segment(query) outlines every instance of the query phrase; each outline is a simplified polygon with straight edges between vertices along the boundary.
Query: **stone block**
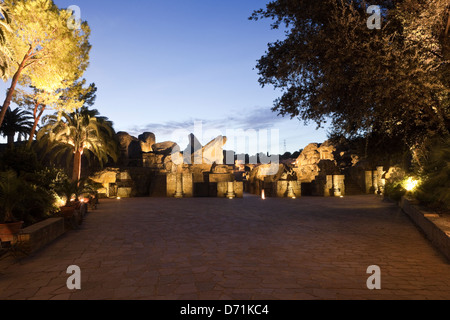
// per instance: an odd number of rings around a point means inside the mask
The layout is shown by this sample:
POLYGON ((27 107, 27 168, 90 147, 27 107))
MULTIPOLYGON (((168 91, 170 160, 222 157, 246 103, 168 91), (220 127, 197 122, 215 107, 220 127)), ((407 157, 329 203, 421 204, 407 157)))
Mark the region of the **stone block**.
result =
MULTIPOLYGON (((226 198, 228 193, 228 182, 218 182, 217 185, 217 197, 220 198, 226 198)), ((243 182, 235 182, 237 181, 233 182, 233 190, 236 198, 243 198, 244 188, 244 186, 243 182)))
POLYGON ((176 188, 177 178, 176 174, 172 173, 169 174, 168 173, 166 177, 167 181, 166 185, 167 193, 167 197, 174 197, 174 196, 176 192, 176 188))
POLYGON ((124 198, 128 198, 132 197, 133 191, 134 190, 130 187, 119 187, 117 191, 117 197, 124 198))
POLYGON ((164 159, 166 156, 162 154, 148 153, 144 153, 143 156, 143 167, 148 168, 163 168, 164 166, 164 159))
POLYGON ((182 181, 181 182, 181 191, 183 195, 183 197, 188 197, 186 198, 193 197, 194 195, 194 190, 193 175, 189 173, 184 173, 181 175, 179 175, 175 173, 170 173, 168 174, 167 175, 167 182, 166 186, 167 190, 167 197, 174 197, 177 192, 177 186, 178 180, 181 176, 182 181))
POLYGON ((42 248, 56 239, 65 233, 65 227, 64 218, 51 218, 26 228, 22 230, 22 232, 19 236, 19 240, 22 246, 24 251, 29 254, 34 252, 42 248))
POLYGON ((234 184, 234 188, 236 196, 236 198, 243 198, 244 194, 244 182, 239 182, 235 181, 234 184))
POLYGON ((366 171, 365 174, 365 192, 368 194, 372 193, 373 189, 373 172, 371 171, 366 171))
POLYGON ((272 194, 277 197, 280 198, 293 197, 297 198, 301 197, 301 182, 297 181, 277 181, 277 182, 273 184, 273 185, 275 189, 273 193, 272 194))
POLYGON ((275 193, 277 198, 282 198, 286 197, 288 190, 288 181, 279 181, 275 183, 276 189, 275 193))
POLYGON ((146 153, 151 152, 153 151, 152 146, 156 143, 156 139, 155 134, 147 132, 138 137, 138 138, 140 142, 142 152, 146 153))
POLYGON ((326 181, 324 189, 324 195, 325 197, 329 197, 332 196, 333 192, 333 176, 331 175, 327 175, 326 177, 326 181))
POLYGON ((234 174, 226 174, 219 173, 221 174, 209 174, 209 181, 210 183, 229 182, 234 181, 234 174))
POLYGON ((188 173, 183 173, 182 179, 183 183, 183 191, 184 197, 188 198, 193 197, 194 193, 193 175, 188 173))
POLYGON ((98 192, 100 194, 105 194, 106 197, 110 197, 113 192, 111 192, 110 187, 111 185, 115 185, 117 181, 117 177, 119 173, 119 169, 107 169, 96 174, 92 177, 90 178, 95 182, 103 185, 103 188, 99 189, 98 192))
POLYGON ((125 181, 132 180, 132 178, 128 172, 126 171, 122 172, 121 171, 118 175, 118 179, 121 181, 125 181))
POLYGON ((337 197, 346 195, 345 194, 345 175, 334 175, 333 178, 334 196, 338 196, 337 197))
POLYGON ((411 201, 403 197, 400 202, 400 206, 404 212, 425 235, 438 250, 450 261, 450 228, 445 224, 440 226, 434 221, 432 217, 426 217, 426 214, 417 206, 411 201))

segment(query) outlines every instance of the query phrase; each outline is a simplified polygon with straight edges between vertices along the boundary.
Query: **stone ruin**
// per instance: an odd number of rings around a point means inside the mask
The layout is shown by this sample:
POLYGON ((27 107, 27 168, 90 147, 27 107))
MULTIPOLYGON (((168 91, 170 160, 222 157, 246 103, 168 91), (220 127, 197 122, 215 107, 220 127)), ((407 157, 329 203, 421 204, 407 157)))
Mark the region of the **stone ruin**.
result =
POLYGON ((253 194, 261 195, 264 190, 264 196, 271 197, 275 197, 286 198, 284 197, 295 198, 301 196, 301 184, 297 179, 296 172, 287 164, 280 163, 278 166, 278 172, 274 175, 268 173, 271 169, 271 164, 265 164, 257 166, 249 173, 247 183, 247 191, 253 194))
POLYGON ((121 155, 117 168, 109 168, 92 176, 93 180, 104 185, 99 192, 103 197, 127 197, 144 196, 181 198, 190 197, 242 198, 245 192, 269 197, 290 198, 297 198, 303 195, 322 196, 341 196, 368 193, 382 194, 387 181, 396 180, 405 173, 397 167, 388 168, 385 172, 383 167, 371 168, 350 151, 340 151, 328 141, 321 144, 313 143, 305 147, 297 159, 283 161, 275 165, 275 175, 270 164, 246 164, 239 160, 233 165, 224 165, 224 152, 223 148, 227 141, 227 137, 219 136, 203 147, 192 133, 189 137, 189 144, 183 152, 176 143, 169 141, 157 143, 154 133, 145 133, 136 138, 124 132, 118 133, 121 150, 121 155))
POLYGON ((234 166, 224 165, 224 156, 223 147, 227 141, 226 137, 220 136, 203 147, 193 134, 189 136, 190 142, 187 148, 182 152, 176 143, 169 141, 157 143, 154 133, 145 133, 136 138, 125 132, 119 132, 118 136, 120 143, 121 154, 117 168, 109 168, 91 177, 94 181, 104 186, 99 192, 103 197, 121 197, 148 196, 181 198, 186 197, 197 197, 242 198, 244 193, 243 182, 236 178, 234 174, 234 166))
POLYGON ((263 189, 266 196, 298 198, 304 194, 319 196, 329 196, 333 195, 338 196, 345 195, 345 177, 338 167, 333 154, 337 149, 329 142, 321 144, 314 143, 309 145, 305 148, 296 160, 280 163, 277 175, 267 175, 264 173, 268 165, 261 165, 253 169, 248 178, 248 191, 254 194, 261 194, 263 189))
POLYGON ((381 165, 373 168, 364 161, 360 161, 360 157, 351 150, 341 151, 330 142, 327 141, 321 144, 313 143, 304 148, 298 158, 280 163, 278 173, 274 175, 265 174, 269 165, 260 165, 253 167, 247 176, 245 190, 251 193, 261 196, 263 189, 265 196, 298 198, 302 195, 321 196, 328 197, 333 196, 338 197, 348 195, 373 194, 383 194, 387 183, 401 180, 405 175, 404 170, 397 166, 385 168, 381 165))

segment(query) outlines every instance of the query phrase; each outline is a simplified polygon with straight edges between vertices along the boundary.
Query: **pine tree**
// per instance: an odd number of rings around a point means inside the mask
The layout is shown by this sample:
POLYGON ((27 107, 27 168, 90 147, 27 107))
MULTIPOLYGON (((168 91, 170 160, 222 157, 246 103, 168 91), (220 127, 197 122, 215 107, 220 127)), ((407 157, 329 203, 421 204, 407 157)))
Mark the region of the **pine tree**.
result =
POLYGON ((71 30, 67 24, 72 12, 68 10, 61 10, 50 0, 5 0, 5 4, 9 7, 14 19, 10 25, 13 32, 6 35, 6 40, 12 52, 12 60, 17 64, 17 68, 11 72, 12 81, 0 113, 0 126, 9 107, 17 84, 25 78, 36 88, 45 92, 55 92, 80 78, 88 65, 88 58, 90 47, 88 40, 90 29, 86 22, 82 23, 81 28, 76 30, 71 30))
POLYGON ((0 3, 0 77, 4 80, 8 79, 7 75, 8 71, 11 66, 11 53, 7 45, 6 40, 6 34, 12 31, 10 26, 11 20, 8 7, 4 3, 0 3))
POLYGON ((28 146, 31 146, 38 128, 38 124, 42 118, 45 111, 63 112, 70 113, 84 106, 91 107, 95 101, 97 88, 94 83, 85 88, 86 81, 84 78, 83 80, 77 81, 67 88, 59 89, 51 93, 30 86, 32 92, 20 89, 16 90, 13 101, 20 106, 28 108, 32 112, 34 121, 29 136, 28 146))

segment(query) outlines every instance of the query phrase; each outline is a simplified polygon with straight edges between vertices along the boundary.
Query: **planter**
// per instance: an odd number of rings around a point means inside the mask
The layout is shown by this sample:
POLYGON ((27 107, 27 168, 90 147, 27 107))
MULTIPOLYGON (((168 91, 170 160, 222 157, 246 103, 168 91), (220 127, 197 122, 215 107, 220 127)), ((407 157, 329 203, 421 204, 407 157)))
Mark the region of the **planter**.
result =
POLYGON ((61 216, 67 219, 71 219, 74 216, 75 212, 75 207, 71 207, 67 206, 69 207, 63 207, 59 210, 61 210, 61 216))
POLYGON ((75 229, 83 223, 84 217, 86 215, 87 211, 87 204, 79 202, 80 203, 76 203, 72 206, 68 206, 60 208, 61 212, 61 217, 64 217, 66 223, 70 228, 75 229))
POLYGON ((444 224, 439 224, 437 223, 439 215, 429 214, 424 212, 417 206, 417 202, 403 197, 400 203, 400 206, 405 213, 414 223, 426 236, 436 248, 450 260, 450 229, 444 224))
POLYGON ((19 222, 0 224, 0 238, 1 242, 8 242, 15 243, 24 223, 25 222, 21 221, 19 222))

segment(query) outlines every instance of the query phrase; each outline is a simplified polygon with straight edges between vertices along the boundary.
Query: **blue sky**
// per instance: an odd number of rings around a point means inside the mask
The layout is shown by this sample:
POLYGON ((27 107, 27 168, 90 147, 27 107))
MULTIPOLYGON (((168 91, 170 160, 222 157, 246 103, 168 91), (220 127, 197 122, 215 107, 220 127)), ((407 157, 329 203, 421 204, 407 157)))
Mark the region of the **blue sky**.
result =
MULTIPOLYGON (((95 108, 114 122, 116 131, 126 131, 134 135, 149 131, 155 133, 158 142, 170 140, 174 129, 184 129, 192 133, 195 121, 202 121, 204 128, 213 128, 225 133, 227 129, 257 130, 262 129, 278 129, 280 133, 280 153, 285 151, 285 140, 287 151, 295 152, 312 142, 323 142, 326 138, 326 130, 316 131, 315 124, 305 127, 300 120, 279 117, 270 110, 274 100, 281 94, 270 87, 262 88, 258 82, 258 72, 255 68, 257 61, 266 51, 268 43, 283 38, 283 32, 270 30, 270 21, 249 21, 248 18, 254 10, 264 7, 267 1, 257 0, 232 0, 224 1, 202 0, 145 1, 141 0, 118 1, 94 0, 54 0, 61 9, 74 5, 80 6, 82 19, 87 20, 92 30, 90 41, 92 45, 90 67, 84 76, 89 83, 96 82, 98 93, 95 108)), ((202 144, 209 142, 209 137, 198 137, 202 144)))

